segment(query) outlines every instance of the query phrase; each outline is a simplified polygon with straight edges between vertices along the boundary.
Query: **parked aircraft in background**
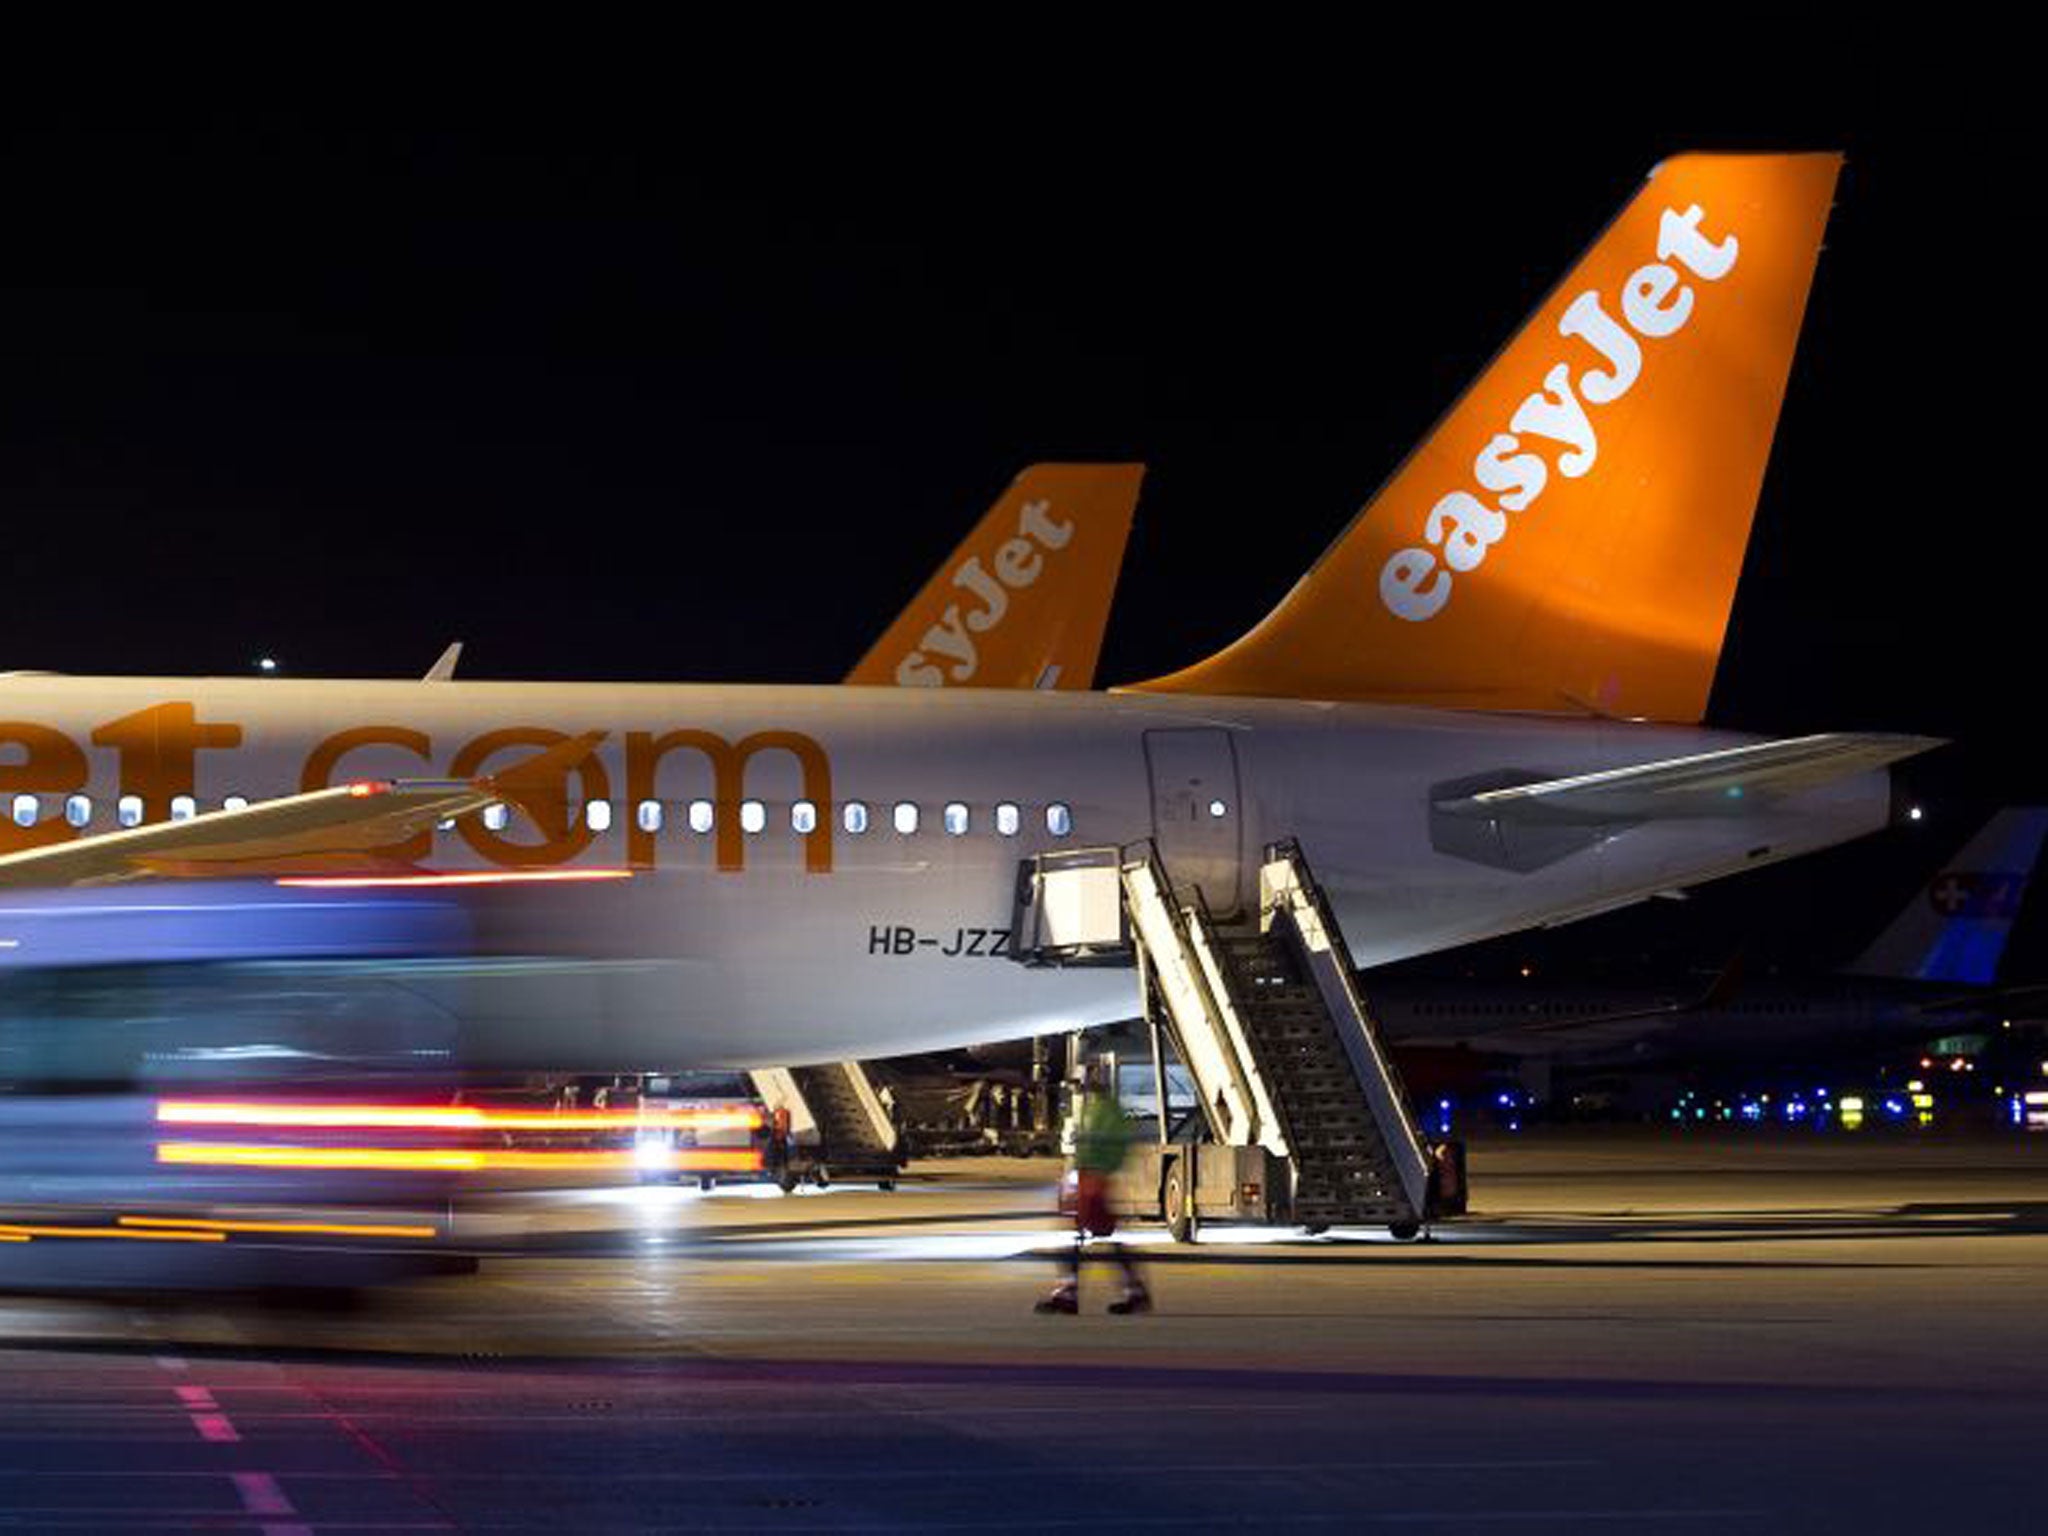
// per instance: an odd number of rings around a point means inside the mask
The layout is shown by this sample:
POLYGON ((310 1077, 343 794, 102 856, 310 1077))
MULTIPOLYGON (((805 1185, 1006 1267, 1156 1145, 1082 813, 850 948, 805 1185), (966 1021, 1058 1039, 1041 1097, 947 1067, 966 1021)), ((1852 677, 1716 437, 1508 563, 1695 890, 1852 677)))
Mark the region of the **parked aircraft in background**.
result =
POLYGON ((1489 981, 1384 977, 1371 986, 1376 1013, 1387 1038, 1405 1047, 1467 1045, 1498 1054, 1557 1058, 1703 1058, 1746 1053, 1846 1049, 1878 1041, 1892 1046, 1999 1029, 2008 992, 1996 985, 2000 963, 2048 830, 2048 807, 2013 807, 1996 812, 1955 856, 1934 872, 1868 948, 1833 974, 1748 976, 1739 962, 1695 988, 1563 982, 1545 976, 1489 981))

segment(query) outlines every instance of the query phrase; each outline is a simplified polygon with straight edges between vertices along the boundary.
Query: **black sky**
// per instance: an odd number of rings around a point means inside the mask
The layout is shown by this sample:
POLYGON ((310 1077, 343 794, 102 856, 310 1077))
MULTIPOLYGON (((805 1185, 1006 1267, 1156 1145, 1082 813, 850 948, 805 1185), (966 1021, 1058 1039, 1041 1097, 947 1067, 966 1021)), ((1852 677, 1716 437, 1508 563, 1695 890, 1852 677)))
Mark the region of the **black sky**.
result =
MULTIPOLYGON (((1917 775, 1937 812, 1930 849, 1995 801, 2048 794, 2033 735, 2043 582, 2033 552, 2038 281, 2014 200, 2029 181, 2023 145, 1971 110, 1818 116, 1654 115, 1637 129, 1521 134, 1353 116, 1344 102, 1296 105, 1275 88, 1251 110, 977 117, 764 138, 752 122, 431 134, 265 128, 28 131, 0 138, 0 509, 8 567, 0 669, 240 673, 267 651, 302 675, 414 675, 459 636, 469 676, 827 682, 841 674, 1020 464, 1051 457, 1139 458, 1152 465, 1103 662, 1105 682, 1144 678, 1205 655, 1263 615, 1661 156, 1686 147, 1841 147, 1849 153, 1709 718, 1745 729, 1892 728, 1960 738, 1917 775)), ((1793 879, 1794 908, 1889 856, 1793 879)))

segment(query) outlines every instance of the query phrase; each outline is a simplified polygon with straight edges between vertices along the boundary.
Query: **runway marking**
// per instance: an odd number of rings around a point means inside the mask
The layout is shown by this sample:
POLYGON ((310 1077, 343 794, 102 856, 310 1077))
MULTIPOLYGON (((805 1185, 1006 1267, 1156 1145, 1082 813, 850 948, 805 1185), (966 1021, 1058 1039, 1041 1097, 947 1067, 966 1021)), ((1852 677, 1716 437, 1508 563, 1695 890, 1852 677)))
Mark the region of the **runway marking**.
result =
POLYGON ((240 1442, 241 1437, 226 1415, 219 1411, 219 1406, 209 1389, 202 1386, 180 1386, 173 1389, 182 1407, 186 1409, 194 1428, 204 1440, 220 1443, 240 1442))
MULTIPOLYGON (((256 1516, 295 1516, 298 1512, 273 1475, 259 1472, 238 1472, 229 1474, 246 1510, 256 1516)), ((275 1523, 266 1521, 261 1528, 264 1536, 311 1536, 311 1527, 301 1523, 275 1523)))
POLYGON ((155 1363, 166 1372, 185 1372, 188 1368, 188 1362, 184 1357, 173 1355, 155 1356, 155 1363))

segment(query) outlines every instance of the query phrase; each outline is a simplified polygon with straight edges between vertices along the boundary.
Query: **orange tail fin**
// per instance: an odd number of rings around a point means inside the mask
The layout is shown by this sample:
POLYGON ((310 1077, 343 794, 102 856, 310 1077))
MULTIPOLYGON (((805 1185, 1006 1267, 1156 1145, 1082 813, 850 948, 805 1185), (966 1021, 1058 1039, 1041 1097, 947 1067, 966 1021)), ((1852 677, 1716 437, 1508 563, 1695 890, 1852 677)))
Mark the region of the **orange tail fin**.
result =
POLYGON ((1572 710, 1686 723, 1701 718, 1717 661, 1840 163, 1837 154, 1686 155, 1666 162, 1274 612, 1242 639, 1205 662, 1139 687, 1164 691, 1369 700, 1499 710, 1572 710))
POLYGON ((1086 689, 1091 685, 1143 473, 1143 465, 1039 464, 1023 471, 845 680, 853 684, 1086 689))

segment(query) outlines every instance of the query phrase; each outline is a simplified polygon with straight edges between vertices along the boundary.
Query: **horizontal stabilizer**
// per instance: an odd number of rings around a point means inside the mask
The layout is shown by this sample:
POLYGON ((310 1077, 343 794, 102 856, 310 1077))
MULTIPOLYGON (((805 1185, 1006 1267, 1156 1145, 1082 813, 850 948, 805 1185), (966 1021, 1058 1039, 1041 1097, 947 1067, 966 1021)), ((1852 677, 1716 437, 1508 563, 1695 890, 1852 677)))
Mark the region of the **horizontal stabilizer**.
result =
POLYGON ((1432 807, 1440 815, 1478 820, 1585 826, 1679 816, 1725 815, 1757 800, 1809 789, 1888 765, 1942 744, 1939 738, 1887 733, 1830 733, 1766 742, 1628 767, 1477 790, 1436 799, 1432 807))

